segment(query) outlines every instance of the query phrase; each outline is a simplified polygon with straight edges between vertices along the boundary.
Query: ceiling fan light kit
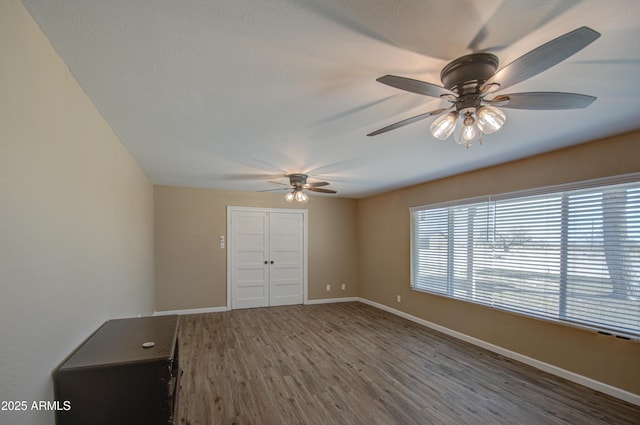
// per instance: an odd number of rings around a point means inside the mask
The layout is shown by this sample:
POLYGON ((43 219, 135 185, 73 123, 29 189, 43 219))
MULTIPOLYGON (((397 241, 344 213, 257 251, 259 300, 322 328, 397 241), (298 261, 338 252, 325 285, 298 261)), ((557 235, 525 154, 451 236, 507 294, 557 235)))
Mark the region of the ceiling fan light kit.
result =
POLYGON ((503 111, 493 106, 485 105, 476 109, 470 108, 463 110, 462 118, 458 119, 460 114, 453 112, 440 117, 434 121, 430 127, 430 130, 433 136, 441 140, 446 140, 454 132, 454 140, 459 144, 467 148, 477 143, 482 144, 482 134, 491 134, 500 129, 506 120, 506 116, 503 111))
POLYGON ((290 192, 288 192, 285 196, 285 200, 288 202, 306 203, 309 199, 309 197, 304 191, 302 188, 295 188, 290 192))
POLYGON ((530 78, 561 62, 584 48, 599 38, 600 34, 589 27, 581 27, 548 42, 527 53, 498 70, 499 60, 495 55, 487 52, 472 53, 458 58, 447 64, 441 71, 442 86, 399 76, 389 75, 378 78, 377 81, 395 88, 418 94, 444 99, 451 103, 451 106, 418 115, 387 126, 367 135, 374 136, 432 116, 438 116, 430 126, 430 132, 437 139, 446 140, 452 135, 457 143, 468 148, 477 142, 482 143, 482 134, 495 134, 506 122, 506 114, 497 107, 505 108, 539 110, 551 110, 584 108, 592 103, 596 97, 572 93, 550 92, 534 92, 503 94, 487 99, 489 95, 530 78))

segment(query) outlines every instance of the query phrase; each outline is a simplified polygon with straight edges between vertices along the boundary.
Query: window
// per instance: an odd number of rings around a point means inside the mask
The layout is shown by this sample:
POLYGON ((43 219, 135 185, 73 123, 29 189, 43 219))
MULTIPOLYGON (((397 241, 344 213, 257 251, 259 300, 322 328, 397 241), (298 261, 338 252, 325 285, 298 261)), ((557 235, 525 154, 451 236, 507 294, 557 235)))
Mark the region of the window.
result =
POLYGON ((640 337, 640 174, 611 178, 449 203, 416 207, 411 207, 411 285, 413 289, 447 296, 537 317, 550 319, 629 337, 640 337))

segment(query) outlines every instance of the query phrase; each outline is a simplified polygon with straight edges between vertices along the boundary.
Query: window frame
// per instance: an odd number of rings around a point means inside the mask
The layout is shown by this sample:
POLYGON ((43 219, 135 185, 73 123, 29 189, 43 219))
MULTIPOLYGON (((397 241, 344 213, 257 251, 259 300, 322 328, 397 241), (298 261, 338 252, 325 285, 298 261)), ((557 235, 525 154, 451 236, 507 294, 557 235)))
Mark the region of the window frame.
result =
MULTIPOLYGON (((567 286, 565 281, 564 287, 560 286, 558 290, 558 314, 554 317, 544 314, 537 314, 533 312, 506 305, 496 305, 470 297, 457 296, 447 282, 447 288, 444 292, 433 289, 425 289, 423 285, 416 284, 416 262, 418 258, 414 227, 414 218, 417 212, 428 210, 447 210, 450 215, 453 207, 471 207, 475 204, 489 204, 493 202, 514 200, 536 196, 543 196, 555 194, 559 195, 571 191, 605 188, 614 185, 630 183, 640 183, 640 173, 632 173, 622 175, 527 189, 484 196, 480 196, 409 207, 410 237, 410 289, 418 292, 422 292, 445 297, 531 318, 598 332, 607 335, 615 335, 621 338, 640 341, 640 326, 632 331, 611 325, 607 327, 601 323, 596 323, 569 318, 562 312, 566 297, 567 286)), ((447 250, 447 280, 452 279, 452 275, 456 270, 450 257, 453 251, 450 246, 447 250)), ((564 209, 561 214, 562 220, 561 228, 562 238, 566 238, 569 223, 565 221, 564 209)), ((566 263, 560 266, 561 274, 563 269, 567 271, 567 259, 565 251, 557 261, 566 263)), ((453 245, 451 231, 447 230, 447 245, 453 245)))

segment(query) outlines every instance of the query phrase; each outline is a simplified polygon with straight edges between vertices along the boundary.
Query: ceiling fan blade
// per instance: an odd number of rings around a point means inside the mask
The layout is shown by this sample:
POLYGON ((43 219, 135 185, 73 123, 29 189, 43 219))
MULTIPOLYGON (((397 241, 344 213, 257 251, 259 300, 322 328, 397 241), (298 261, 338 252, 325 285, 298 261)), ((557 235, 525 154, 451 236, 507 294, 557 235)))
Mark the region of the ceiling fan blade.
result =
POLYGON ((274 181, 268 181, 269 183, 281 185, 290 186, 290 184, 289 183, 285 183, 274 181))
POLYGON ((392 75, 386 75, 375 80, 377 81, 390 86, 396 88, 418 94, 435 97, 440 97, 444 95, 455 95, 455 93, 441 86, 413 79, 392 75))
POLYGON ((337 193, 337 191, 328 189, 312 187, 305 189, 307 190, 315 192, 325 193, 329 193, 333 194, 337 193))
POLYGON ((511 86, 534 76, 550 68, 568 58, 593 42, 600 37, 599 33, 588 27, 582 27, 554 39, 530 51, 507 65, 498 71, 482 85, 481 90, 493 83, 498 83, 501 89, 511 86))
POLYGON ((429 117, 435 115, 437 115, 451 108, 442 108, 422 114, 400 121, 380 129, 366 135, 369 136, 373 136, 390 131, 429 117))
POLYGON ((324 186, 326 186, 330 184, 329 182, 311 182, 313 183, 308 183, 304 185, 304 187, 305 189, 317 187, 324 186))
POLYGON ((288 187, 286 188, 280 188, 274 189, 260 190, 256 192, 264 192, 277 191, 288 190, 292 189, 288 187))
POLYGON ((585 108, 595 101, 596 97, 581 94, 557 92, 524 92, 522 93, 517 93, 501 95, 495 97, 486 103, 493 103, 502 108, 538 110, 551 110, 574 109, 585 108))

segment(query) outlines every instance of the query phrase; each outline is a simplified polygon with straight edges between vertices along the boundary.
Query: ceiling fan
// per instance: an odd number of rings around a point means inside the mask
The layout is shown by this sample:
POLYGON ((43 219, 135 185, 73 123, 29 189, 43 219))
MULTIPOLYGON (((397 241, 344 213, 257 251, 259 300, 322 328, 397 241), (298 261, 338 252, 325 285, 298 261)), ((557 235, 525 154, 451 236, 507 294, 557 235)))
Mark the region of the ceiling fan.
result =
POLYGON ((290 191, 285 196, 285 200, 289 202, 297 201, 295 202, 305 203, 310 199, 304 190, 308 191, 333 194, 338 193, 334 190, 322 188, 322 186, 326 186, 330 184, 329 182, 307 182, 308 176, 309 175, 296 173, 284 175, 289 178, 289 184, 287 185, 283 183, 272 181, 271 183, 279 184, 289 186, 286 188, 271 189, 259 191, 261 192, 282 190, 286 190, 290 191))
POLYGON ((482 134, 490 134, 500 129, 507 117, 498 107, 503 108, 538 110, 552 110, 584 108, 591 104, 596 98, 592 96, 572 93, 554 92, 531 92, 500 94, 489 99, 488 96, 532 77, 556 65, 584 48, 597 39, 601 34, 588 27, 582 27, 554 39, 530 51, 497 71, 499 62, 497 56, 487 52, 477 52, 462 56, 450 62, 441 71, 442 86, 422 81, 393 75, 386 75, 375 80, 392 87, 418 94, 444 99, 450 102, 449 106, 418 115, 387 126, 366 135, 373 136, 393 130, 429 117, 439 115, 430 126, 430 130, 434 137, 445 141, 452 133, 457 143, 469 147, 477 141, 482 142, 482 134))

